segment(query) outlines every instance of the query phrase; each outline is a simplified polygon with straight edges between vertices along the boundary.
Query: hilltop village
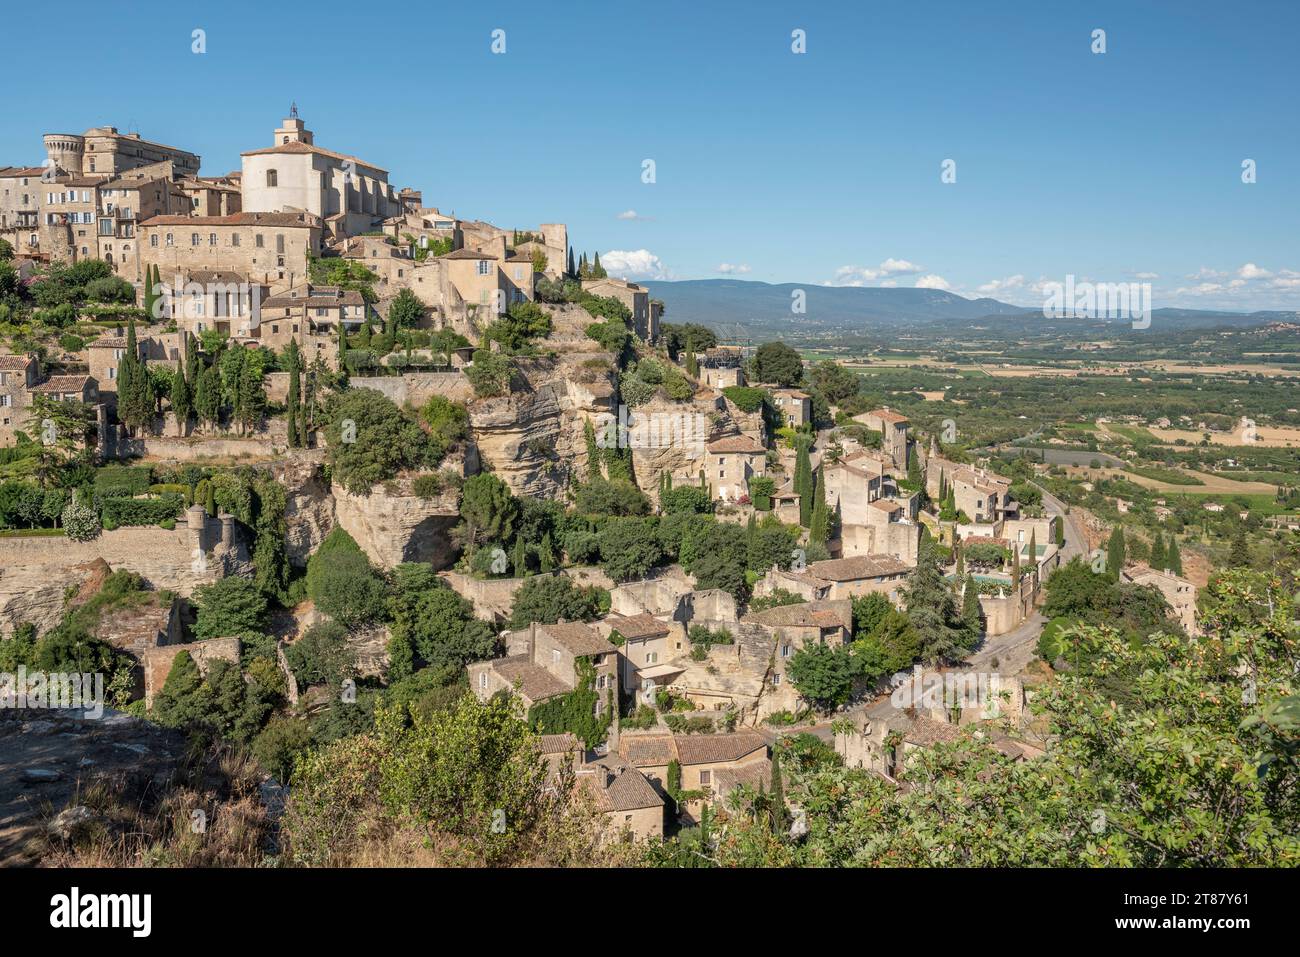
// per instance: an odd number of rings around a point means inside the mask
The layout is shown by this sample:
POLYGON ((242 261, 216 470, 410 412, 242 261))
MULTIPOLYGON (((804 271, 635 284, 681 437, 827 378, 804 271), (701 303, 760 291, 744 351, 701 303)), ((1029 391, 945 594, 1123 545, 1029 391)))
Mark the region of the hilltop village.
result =
MULTIPOLYGON (((594 816, 600 847, 621 837, 639 846, 740 816, 763 815, 792 840, 808 830, 806 809, 785 806, 781 741, 795 739, 903 794, 918 754, 973 741, 1009 765, 1046 760, 1054 735, 1027 705, 1079 647, 1045 626, 1050 577, 1089 592, 1079 602, 1131 627, 1198 635, 1197 587, 1183 575, 1175 544, 1152 563, 1125 563, 1122 545, 1095 561, 1087 529, 1037 483, 1030 462, 1011 475, 883 404, 863 408, 857 376, 834 361, 809 362, 783 343, 731 344, 703 325, 680 323, 642 285, 608 275, 597 253, 576 252, 564 223, 493 225, 428 206, 420 189, 391 184, 386 170, 318 138, 294 109, 225 176, 200 176, 200 156, 107 127, 45 137, 42 164, 0 167, 0 670, 104 672, 110 706, 158 733, 196 733, 254 756, 258 787, 288 790, 288 842, 303 863, 346 863, 357 834, 332 843, 306 825, 297 797, 342 806, 357 796, 337 793, 359 741, 387 743, 464 732, 465 774, 478 774, 509 740, 539 759, 529 795, 557 795, 594 816)), ((490 860, 529 809, 478 806, 458 836, 490 860)), ((80 821, 67 785, 78 776, 73 751, 27 783, 80 821)), ((20 815, 7 824, 6 854, 29 854, 34 822, 20 815)), ((456 770, 433 762, 428 780, 456 770)), ((380 759, 366 774, 388 782, 380 759)))

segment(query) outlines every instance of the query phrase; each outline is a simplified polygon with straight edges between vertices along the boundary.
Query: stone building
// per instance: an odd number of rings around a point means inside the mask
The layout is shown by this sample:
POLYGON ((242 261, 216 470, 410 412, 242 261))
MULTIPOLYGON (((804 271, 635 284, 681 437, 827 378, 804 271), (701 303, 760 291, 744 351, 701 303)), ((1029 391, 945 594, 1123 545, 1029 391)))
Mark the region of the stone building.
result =
POLYGON ((785 426, 796 429, 812 421, 811 397, 806 393, 796 389, 776 388, 771 390, 774 404, 782 419, 785 426))
POLYGON ((1170 607, 1172 616, 1189 636, 1196 637, 1202 633, 1197 620, 1197 588, 1191 581, 1168 570, 1158 570, 1142 565, 1125 570, 1124 579, 1134 584, 1155 587, 1162 595, 1170 607))
POLYGON ((884 594, 896 603, 899 590, 914 566, 892 556, 867 554, 810 563, 803 571, 785 570, 775 567, 754 585, 754 595, 761 597, 782 590, 799 595, 809 601, 858 597, 873 592, 884 594))
POLYGON ((385 170, 354 156, 325 149, 314 144, 314 135, 297 115, 296 107, 273 133, 273 146, 242 152, 241 193, 242 210, 251 213, 278 213, 305 212, 323 221, 331 237, 353 236, 380 227, 384 220, 402 213, 402 206, 385 170))
POLYGON ((165 161, 173 163, 180 175, 196 176, 200 167, 200 157, 187 151, 143 139, 136 133, 121 133, 114 127, 95 127, 80 135, 53 133, 44 134, 44 143, 49 161, 57 169, 76 176, 94 176, 110 178, 135 168, 165 161))
POLYGON ((41 167, 0 167, 0 238, 6 239, 14 248, 16 256, 33 255, 39 252, 39 228, 41 193, 43 186, 41 178, 45 170, 41 167))
POLYGON ((507 657, 474 663, 467 666, 471 690, 484 702, 498 692, 515 693, 527 708, 551 698, 570 693, 579 687, 581 662, 589 663, 594 673, 594 684, 598 697, 596 708, 598 715, 611 705, 618 707, 618 649, 591 626, 581 623, 562 623, 555 624, 534 624, 516 635, 507 657))
POLYGON ((648 289, 637 284, 622 279, 601 278, 581 280, 583 290, 597 296, 615 298, 628 307, 632 314, 632 325, 636 335, 644 341, 652 344, 658 339, 660 319, 662 308, 661 304, 651 299, 648 289))
POLYGON ((97 219, 99 209, 98 190, 100 179, 78 175, 60 175, 42 183, 39 211, 40 250, 44 258, 72 263, 98 258, 97 219))
POLYGON ((575 786, 585 791, 606 821, 605 840, 644 840, 662 837, 664 832, 664 799, 637 768, 612 758, 601 758, 577 767, 575 777, 575 786))
POLYGON ((885 407, 855 416, 853 420, 882 433, 882 449, 895 468, 906 469, 909 449, 908 418, 885 407))
POLYGON ((736 435, 721 438, 706 444, 705 476, 712 488, 714 497, 723 501, 736 501, 749 495, 749 479, 766 475, 766 448, 750 436, 736 435))
POLYGON ((181 180, 176 186, 179 191, 187 200, 189 211, 192 215, 219 217, 231 215, 242 211, 241 188, 236 179, 225 177, 189 177, 181 180))
POLYGON ((724 807, 728 795, 741 783, 757 789, 758 783, 770 784, 771 766, 768 747, 763 737, 754 731, 743 730, 734 733, 716 734, 676 734, 627 732, 620 737, 619 754, 641 773, 661 793, 668 794, 669 767, 675 763, 680 769, 680 791, 695 795, 679 804, 679 815, 687 822, 697 821, 703 808, 710 804, 724 807))
POLYGON ((14 446, 17 441, 17 432, 24 431, 30 436, 32 431, 28 418, 31 401, 31 391, 38 381, 39 367, 36 357, 31 355, 2 355, 0 359, 0 447, 14 446))
POLYGON ((308 276, 308 260, 321 252, 322 223, 319 217, 307 212, 265 212, 247 211, 221 217, 161 215, 140 222, 134 278, 127 272, 119 271, 134 282, 142 283, 145 267, 157 265, 165 282, 177 274, 185 275, 201 270, 232 272, 248 277, 248 281, 277 288, 303 283, 308 276))

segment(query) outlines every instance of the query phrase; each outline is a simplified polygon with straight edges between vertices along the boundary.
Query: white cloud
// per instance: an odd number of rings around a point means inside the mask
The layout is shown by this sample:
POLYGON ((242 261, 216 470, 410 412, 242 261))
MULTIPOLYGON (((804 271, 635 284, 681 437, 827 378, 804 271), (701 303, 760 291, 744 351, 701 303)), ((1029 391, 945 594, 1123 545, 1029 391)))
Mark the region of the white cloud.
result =
POLYGON ((653 217, 644 216, 639 214, 633 209, 629 209, 615 215, 617 219, 625 221, 652 221, 653 217))
POLYGON ((746 274, 751 272, 751 267, 747 264, 738 264, 722 263, 717 266, 716 272, 727 274, 746 274))
POLYGON ((1154 272, 1139 272, 1134 275, 1139 280, 1149 281, 1159 279, 1159 274, 1154 272))
POLYGON ((892 276, 919 273, 923 267, 909 261, 890 257, 880 263, 878 267, 864 267, 853 265, 842 266, 837 269, 834 278, 826 285, 863 286, 875 281, 892 276))
POLYGON ((997 294, 1003 294, 1011 290, 1019 290, 1025 285, 1025 278, 1023 274, 1017 274, 1003 279, 993 279, 977 287, 976 291, 984 296, 993 296, 997 294))
POLYGON ((645 249, 637 250, 612 250, 601 254, 601 264, 611 276, 627 279, 670 279, 670 274, 658 257, 645 249))
POLYGON ((934 274, 928 274, 917 279, 915 283, 916 288, 944 290, 948 290, 950 286, 949 282, 941 276, 934 274))
POLYGON ((1237 271, 1237 276, 1241 279, 1247 280, 1267 278, 1273 274, 1269 271, 1260 267, 1253 263, 1249 262, 1240 267, 1237 271))

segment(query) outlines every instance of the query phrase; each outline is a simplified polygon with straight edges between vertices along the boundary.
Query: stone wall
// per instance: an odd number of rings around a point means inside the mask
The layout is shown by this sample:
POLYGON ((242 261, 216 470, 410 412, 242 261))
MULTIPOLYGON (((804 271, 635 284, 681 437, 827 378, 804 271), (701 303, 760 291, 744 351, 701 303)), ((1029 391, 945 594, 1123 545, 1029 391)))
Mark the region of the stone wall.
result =
POLYGON ((281 418, 267 420, 266 430, 243 438, 236 433, 212 435, 200 434, 182 438, 177 436, 173 419, 169 415, 164 435, 122 440, 117 443, 118 456, 135 456, 181 462, 215 459, 233 459, 262 460, 287 452, 287 422, 281 418))
POLYGON ((146 707, 152 708, 154 698, 164 685, 175 658, 183 651, 188 652, 205 676, 212 661, 223 660, 239 665, 241 645, 237 637, 212 639, 188 644, 165 645, 146 651, 142 659, 146 707))
POLYGON ((195 571, 192 533, 183 524, 171 531, 157 527, 131 527, 105 532, 91 542, 77 543, 60 536, 0 537, 0 634, 8 636, 20 622, 31 622, 43 631, 57 624, 63 612, 64 595, 69 586, 82 584, 87 573, 76 566, 102 558, 115 570, 128 570, 141 576, 154 587, 189 595, 197 585, 217 580, 222 570, 221 562, 209 562, 206 571, 195 571))
POLYGON ((436 394, 457 402, 467 402, 474 398, 474 392, 463 372, 408 373, 398 376, 350 377, 350 385, 355 388, 370 388, 382 393, 399 406, 420 407, 436 394))

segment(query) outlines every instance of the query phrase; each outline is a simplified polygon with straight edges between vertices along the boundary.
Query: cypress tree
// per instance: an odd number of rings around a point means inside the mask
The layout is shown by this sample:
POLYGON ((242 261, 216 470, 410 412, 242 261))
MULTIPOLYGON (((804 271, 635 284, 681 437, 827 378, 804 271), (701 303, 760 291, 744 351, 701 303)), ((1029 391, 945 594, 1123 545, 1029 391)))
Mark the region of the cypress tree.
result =
POLYGON ((1169 542, 1167 553, 1166 562, 1169 569, 1176 574, 1183 575, 1183 570, 1180 552, 1176 537, 1177 536, 1171 535, 1169 542))
POLYGON ((512 557, 512 564, 515 578, 520 578, 524 577, 526 570, 526 551, 524 541, 522 535, 517 535, 515 539, 512 557))
POLYGON ((594 255, 594 259, 591 271, 593 278, 606 278, 607 274, 605 270, 601 265, 598 250, 594 255))
POLYGON ((697 359, 695 353, 693 342, 688 340, 686 347, 685 372, 693 379, 699 379, 699 368, 697 359))
POLYGON ((1115 580, 1118 580, 1126 562, 1125 540, 1122 526, 1116 526, 1113 530, 1109 539, 1107 549, 1107 574, 1115 580))
POLYGON ((1158 531, 1152 542, 1151 553, 1149 561, 1152 568, 1158 570, 1163 570, 1166 566, 1167 562, 1167 558, 1163 534, 1158 531))
POLYGON ((601 457, 592 422, 588 419, 584 424, 584 437, 588 461, 588 478, 593 481, 601 477, 601 457))
POLYGON ((206 491, 204 506, 209 516, 214 517, 217 515, 217 506, 215 496, 215 487, 210 481, 206 491))
POLYGON ((783 832, 787 825, 788 815, 784 795, 784 787, 779 755, 780 751, 779 747, 773 749, 771 780, 771 788, 769 799, 771 830, 776 833, 783 832))
POLYGON ((1038 567, 1036 533, 1036 529, 1031 532, 1029 552, 1029 558, 1036 577, 1038 573, 1038 567))
POLYGON ((554 547, 550 532, 546 532, 543 536, 539 552, 539 565, 541 572, 546 573, 552 571, 554 567, 554 547))
POLYGON ((170 400, 180 436, 185 436, 189 419, 193 411, 193 398, 190 385, 186 376, 186 364, 182 362, 174 377, 170 400))
POLYGON ((155 267, 151 266, 146 271, 143 304, 148 322, 154 322, 159 318, 155 312, 158 297, 155 284, 153 271, 155 267))
POLYGON ((978 587, 973 576, 968 574, 964 577, 964 588, 962 610, 962 617, 970 636, 970 643, 968 649, 974 647, 982 630, 981 611, 978 587))
POLYGON ((238 389, 239 399, 238 404, 241 432, 254 429, 259 425, 266 406, 266 396, 261 372, 253 361, 245 361, 241 367, 238 389))
POLYGON ((797 449, 796 462, 793 483, 794 490, 800 497, 800 524, 807 527, 812 517, 814 486, 807 440, 803 435, 797 439, 797 449))
POLYGON ((809 542, 825 545, 829 536, 829 517, 825 495, 824 469, 818 469, 812 508, 809 523, 809 542))
POLYGON ((568 248, 566 275, 574 277, 578 274, 577 273, 575 265, 573 249, 571 245, 568 248))
POLYGON ((1064 543, 1064 517, 1059 515, 1054 523, 1054 544, 1059 548, 1063 547, 1064 543))
POLYGON ((289 374, 288 392, 286 401, 288 426, 288 441, 291 448, 301 447, 302 443, 299 430, 300 400, 300 358, 296 342, 291 340, 286 349, 286 357, 289 374))

